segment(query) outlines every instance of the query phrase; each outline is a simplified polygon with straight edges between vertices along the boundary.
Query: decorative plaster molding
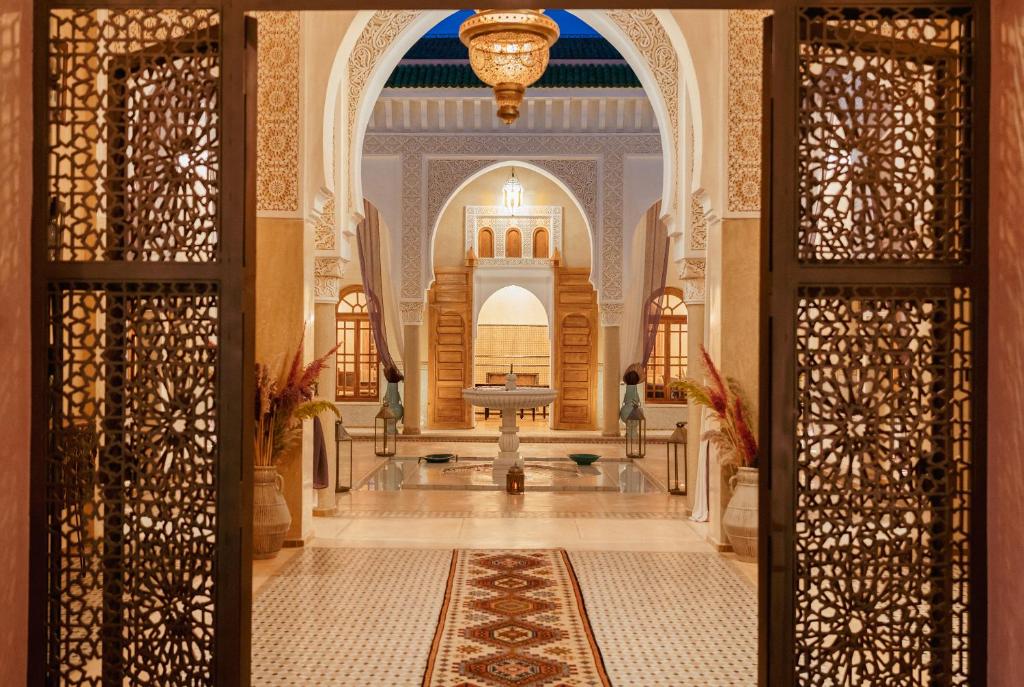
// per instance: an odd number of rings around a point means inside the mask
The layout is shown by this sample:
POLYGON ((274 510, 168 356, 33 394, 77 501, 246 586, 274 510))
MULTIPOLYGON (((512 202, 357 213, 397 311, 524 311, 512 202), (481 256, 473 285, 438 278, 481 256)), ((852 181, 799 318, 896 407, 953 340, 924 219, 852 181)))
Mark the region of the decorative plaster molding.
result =
POLYGON ((605 327, 616 327, 621 326, 624 310, 624 303, 620 302, 609 302, 599 304, 599 310, 601 321, 601 325, 605 327))
MULTIPOLYGON (((668 177, 679 175, 679 90, 680 76, 679 59, 669 37, 656 14, 650 10, 610 10, 603 12, 634 46, 643 57, 655 81, 668 113, 670 130, 668 140, 672 142, 672 163, 668 177)), ((422 13, 414 10, 384 10, 375 12, 358 37, 349 58, 347 91, 348 107, 346 165, 349 175, 350 199, 356 199, 354 165, 358 153, 354 149, 356 119, 361 104, 366 96, 367 83, 384 54, 402 33, 422 13)), ((678 193, 673 192, 673 214, 678 215, 679 203, 678 193)), ((612 283, 611 289, 621 291, 621 284, 612 283)), ((656 152, 661 152, 660 141, 656 152)))
POLYGON ((549 254, 563 250, 563 210, 561 206, 523 206, 513 215, 505 208, 500 206, 466 206, 464 226, 464 253, 472 249, 476 255, 478 265, 511 266, 533 265, 538 266, 550 266, 551 258, 534 258, 534 228, 543 227, 549 231, 549 254), (508 230, 513 227, 519 229, 521 238, 522 257, 510 258, 505 255, 505 242, 508 230), (480 255, 478 241, 479 231, 484 227, 489 227, 493 233, 494 258, 485 258, 480 255))
POLYGON ((583 206, 594 231, 599 254, 595 270, 602 276, 599 282, 602 300, 616 301, 622 299, 623 203, 623 159, 626 154, 657 154, 661 152, 660 136, 652 135, 439 135, 366 135, 363 152, 368 155, 400 155, 402 162, 402 299, 420 300, 426 287, 422 270, 429 252, 430 233, 445 202, 454 190, 473 173, 496 161, 513 158, 525 161, 550 171, 571 189, 583 206), (600 178, 601 196, 596 195, 600 178), (442 158, 450 161, 438 166, 442 158))
POLYGON ((257 210, 262 213, 295 213, 300 211, 300 165, 299 142, 301 97, 300 90, 300 28, 298 12, 256 12, 258 27, 257 184, 257 210))
POLYGON ((704 202, 707 198, 706 194, 703 190, 699 190, 691 195, 691 203, 690 234, 688 244, 689 250, 694 251, 705 251, 707 247, 708 215, 704 202))
POLYGON ((762 73, 762 19, 771 12, 764 10, 730 10, 728 14, 728 136, 727 167, 728 171, 727 204, 728 212, 759 212, 761 199, 762 73))
POLYGON ((314 246, 317 251, 325 251, 332 252, 337 250, 337 236, 338 232, 336 224, 335 205, 336 205, 335 196, 325 189, 321 189, 318 193, 310 217, 310 221, 313 225, 314 239, 314 246))
MULTIPOLYGON (((643 56, 656 81, 667 109, 671 128, 670 139, 673 143, 672 158, 672 168, 678 176, 679 172, 679 111, 680 107, 679 88, 679 60, 674 48, 660 21, 652 10, 646 9, 640 10, 609 10, 605 13, 624 33, 643 56)), ((673 214, 677 214, 679 203, 678 193, 672 192, 673 214)))
MULTIPOLYGON (((392 45, 399 34, 420 14, 420 10, 382 10, 376 12, 363 29, 351 51, 348 62, 347 154, 350 160, 353 156, 355 125, 359 106, 365 94, 366 85, 383 53, 392 45)), ((350 199, 358 198, 355 189, 355 175, 351 174, 352 164, 348 163, 345 169, 349 177, 350 199)))
POLYGON ((424 301, 401 301, 399 305, 400 311, 400 319, 403 325, 422 325, 424 316, 424 301))
POLYGON ((704 259, 684 259, 680 267, 679 275, 683 285, 684 303, 688 305, 693 304, 701 304, 705 303, 706 285, 706 263, 704 259))
POLYGON ((337 303, 344 272, 344 266, 342 260, 336 257, 319 257, 314 257, 314 300, 318 303, 337 303))

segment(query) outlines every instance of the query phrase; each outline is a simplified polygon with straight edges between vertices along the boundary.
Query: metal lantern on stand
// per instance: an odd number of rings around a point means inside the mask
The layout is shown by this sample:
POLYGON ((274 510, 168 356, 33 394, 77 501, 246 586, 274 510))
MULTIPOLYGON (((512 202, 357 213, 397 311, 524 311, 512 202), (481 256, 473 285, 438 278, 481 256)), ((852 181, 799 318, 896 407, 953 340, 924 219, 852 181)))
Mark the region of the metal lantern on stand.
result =
POLYGON ((375 430, 374 435, 375 455, 389 457, 396 455, 398 432, 397 425, 398 417, 391 407, 389 402, 385 401, 375 418, 375 430))
POLYGON ((518 465, 513 465, 508 471, 506 475, 506 490, 508 494, 517 495, 523 494, 525 490, 525 474, 523 468, 518 465))
POLYGON ((352 436, 348 433, 341 420, 335 420, 336 465, 336 484, 335 489, 336 493, 342 493, 350 491, 353 486, 354 441, 352 436), (340 462, 343 451, 342 444, 347 442, 348 446, 347 451, 348 455, 349 473, 348 486, 342 486, 340 476, 341 478, 340 462))
POLYGON ((627 416, 625 421, 626 429, 626 454, 629 459, 640 459, 645 457, 646 451, 646 418, 643 409, 639 403, 634 403, 632 409, 627 416))
POLYGON ((666 445, 666 482, 670 495, 687 495, 688 469, 686 458, 687 430, 685 422, 677 422, 675 430, 670 437, 666 445), (680 454, 682 454, 683 466, 683 481, 679 481, 679 464, 680 454))

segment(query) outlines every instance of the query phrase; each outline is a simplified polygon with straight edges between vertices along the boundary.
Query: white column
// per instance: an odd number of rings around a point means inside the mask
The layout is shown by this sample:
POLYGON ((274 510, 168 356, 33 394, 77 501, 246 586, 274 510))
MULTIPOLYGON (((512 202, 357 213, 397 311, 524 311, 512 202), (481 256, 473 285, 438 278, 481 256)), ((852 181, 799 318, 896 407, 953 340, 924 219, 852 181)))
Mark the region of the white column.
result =
MULTIPOLYGON (((331 275, 317 274, 315 278, 314 333, 314 357, 321 357, 337 344, 336 319, 340 278, 331 275)), ((335 487, 337 478, 334 459, 335 443, 335 416, 329 412, 319 416, 323 427, 328 459, 329 473, 328 488, 315 490, 316 502, 313 511, 313 516, 327 516, 336 513, 336 500, 335 487)), ((326 366, 318 378, 317 391, 318 397, 333 402, 336 394, 336 357, 332 355, 328 358, 326 366)))
POLYGON ((403 433, 409 435, 421 434, 421 416, 422 418, 420 371, 422 360, 422 354, 420 342, 424 303, 416 301, 401 302, 401 318, 404 340, 403 360, 404 380, 404 394, 403 401, 405 409, 403 424, 403 433))
POLYGON ((603 332, 604 346, 602 352, 603 379, 601 399, 602 405, 602 436, 619 437, 619 417, 621 369, 620 350, 620 333, 623 307, 623 303, 606 303, 600 305, 600 313, 603 332))

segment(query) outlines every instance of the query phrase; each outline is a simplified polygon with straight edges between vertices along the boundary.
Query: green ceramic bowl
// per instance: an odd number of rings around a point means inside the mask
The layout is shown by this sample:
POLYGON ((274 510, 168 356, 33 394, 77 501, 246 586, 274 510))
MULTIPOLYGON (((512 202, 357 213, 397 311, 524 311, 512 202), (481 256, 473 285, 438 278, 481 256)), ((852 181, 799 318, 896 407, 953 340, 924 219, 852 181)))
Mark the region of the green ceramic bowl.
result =
POLYGON ((590 465, 598 460, 600 456, 596 454, 578 453, 569 454, 569 458, 578 465, 582 466, 586 466, 590 465))
POLYGON ((428 463, 446 463, 453 459, 455 455, 448 453, 441 454, 429 454, 422 457, 428 463))

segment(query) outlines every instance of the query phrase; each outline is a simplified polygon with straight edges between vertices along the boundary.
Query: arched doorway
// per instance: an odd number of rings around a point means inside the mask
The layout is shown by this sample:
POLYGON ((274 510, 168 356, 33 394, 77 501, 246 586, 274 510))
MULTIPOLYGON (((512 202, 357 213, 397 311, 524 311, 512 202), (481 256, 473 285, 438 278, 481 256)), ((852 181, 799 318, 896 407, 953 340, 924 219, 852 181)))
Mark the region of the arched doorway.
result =
MULTIPOLYGON (((473 367, 474 386, 504 384, 506 372, 514 368, 520 387, 551 387, 551 357, 552 345, 548 311, 544 303, 528 289, 513 284, 498 289, 482 303, 475 315, 475 333, 473 367)), ((477 408, 476 422, 490 420, 493 414, 487 409, 477 408)), ((531 419, 544 421, 548 414, 544 408, 530 412, 531 419)))

